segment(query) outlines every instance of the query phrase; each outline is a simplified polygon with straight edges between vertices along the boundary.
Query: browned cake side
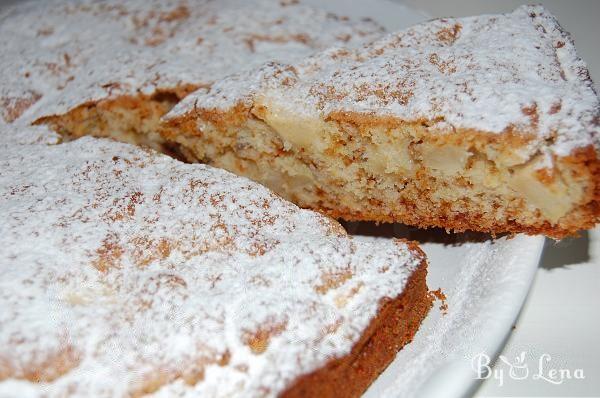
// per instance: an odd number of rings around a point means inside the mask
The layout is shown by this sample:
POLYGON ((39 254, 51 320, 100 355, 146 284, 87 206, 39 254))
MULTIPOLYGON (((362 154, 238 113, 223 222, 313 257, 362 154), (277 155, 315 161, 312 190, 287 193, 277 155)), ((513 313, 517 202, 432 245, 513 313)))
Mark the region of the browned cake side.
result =
MULTIPOLYGON (((307 397, 334 398, 359 397, 365 391, 393 360, 400 349, 407 344, 411 342, 421 323, 426 316, 432 304, 432 300, 426 284, 427 268, 427 263, 424 259, 421 264, 409 279, 404 292, 394 299, 383 301, 377 316, 373 320, 351 352, 345 357, 331 360, 326 366, 310 374, 301 377, 280 396, 286 398, 307 397)), ((414 244, 410 247, 415 250, 421 250, 414 244)))

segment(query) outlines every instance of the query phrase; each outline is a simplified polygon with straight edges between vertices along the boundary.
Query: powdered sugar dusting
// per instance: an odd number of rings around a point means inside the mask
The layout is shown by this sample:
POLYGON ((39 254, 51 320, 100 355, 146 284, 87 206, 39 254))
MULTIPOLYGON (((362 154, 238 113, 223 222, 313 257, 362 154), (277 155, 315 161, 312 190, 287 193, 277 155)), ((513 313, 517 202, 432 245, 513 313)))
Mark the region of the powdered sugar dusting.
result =
POLYGON ((397 296, 422 258, 403 243, 386 240, 363 240, 349 237, 338 224, 316 213, 302 210, 251 181, 208 166, 184 164, 170 158, 124 144, 89 137, 52 146, 52 136, 41 127, 19 135, 23 129, 4 126, 0 138, 4 150, 0 156, 0 331, 0 393, 37 396, 112 396, 154 392, 158 396, 275 396, 298 376, 322 366, 329 357, 347 354, 376 313, 380 298, 397 296))
POLYGON ((141 92, 152 95, 156 90, 205 86, 220 78, 271 59, 290 60, 302 57, 331 45, 355 45, 374 38, 381 33, 381 28, 371 21, 354 21, 291 1, 261 0, 168 0, 98 1, 53 0, 24 2, 7 8, 0 15, 0 73, 3 77, 0 89, 0 118, 7 122, 21 121, 30 122, 44 116, 63 113, 86 102, 141 92))
POLYGON ((242 73, 191 95, 166 117, 176 117, 189 111, 193 107, 226 109, 239 102, 251 102, 257 95, 309 116, 326 118, 335 113, 344 112, 381 116, 391 116, 402 120, 443 122, 452 129, 472 129, 492 133, 515 131, 531 136, 560 156, 568 155, 573 149, 593 144, 598 147, 599 103, 584 62, 577 55, 572 41, 548 12, 540 6, 522 6, 510 14, 433 20, 387 36, 361 49, 332 48, 296 64, 270 63, 256 71, 242 73))

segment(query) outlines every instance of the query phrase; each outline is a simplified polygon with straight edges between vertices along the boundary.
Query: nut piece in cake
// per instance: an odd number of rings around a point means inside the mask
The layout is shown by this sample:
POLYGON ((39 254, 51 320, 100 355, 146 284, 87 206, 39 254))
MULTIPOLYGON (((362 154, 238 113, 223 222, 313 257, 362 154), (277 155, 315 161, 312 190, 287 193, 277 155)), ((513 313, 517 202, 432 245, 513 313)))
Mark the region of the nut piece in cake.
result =
POLYGON ((425 227, 437 226, 457 231, 472 230, 494 233, 538 233, 557 238, 594 226, 600 214, 599 103, 583 61, 577 55, 572 40, 546 10, 538 6, 522 6, 510 14, 434 20, 394 33, 360 49, 332 48, 294 64, 270 63, 256 70, 235 75, 188 96, 165 117, 164 137, 181 145, 187 159, 212 164, 259 181, 295 203, 342 219, 398 222, 425 227))

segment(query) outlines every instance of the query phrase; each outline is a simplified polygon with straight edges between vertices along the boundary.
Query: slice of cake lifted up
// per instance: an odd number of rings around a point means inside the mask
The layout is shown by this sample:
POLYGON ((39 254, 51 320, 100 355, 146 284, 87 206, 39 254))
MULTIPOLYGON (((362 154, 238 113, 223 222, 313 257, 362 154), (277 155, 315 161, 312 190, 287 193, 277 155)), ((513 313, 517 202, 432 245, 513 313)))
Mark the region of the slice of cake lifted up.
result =
POLYGON ((274 59, 287 62, 304 57, 333 45, 355 46, 381 36, 381 28, 371 20, 355 21, 289 0, 190 0, 158 0, 106 1, 82 0, 78 1, 23 2, 0 10, 0 73, 3 77, 0 89, 0 122, 34 122, 47 124, 68 139, 88 135, 115 138, 122 141, 150 146, 160 150, 170 149, 156 132, 159 119, 186 94, 232 74, 274 59))
POLYGON ((559 238, 593 226, 598 221, 600 189, 598 150, 599 103, 584 63, 577 55, 572 40, 544 8, 524 5, 510 14, 430 21, 386 37, 358 50, 333 48, 295 64, 270 63, 257 70, 233 76, 187 97, 166 118, 163 136, 184 146, 189 160, 207 162, 259 181, 297 203, 343 219, 400 222, 423 227, 438 226, 453 230, 474 230, 494 233, 515 232, 540 233, 559 238))

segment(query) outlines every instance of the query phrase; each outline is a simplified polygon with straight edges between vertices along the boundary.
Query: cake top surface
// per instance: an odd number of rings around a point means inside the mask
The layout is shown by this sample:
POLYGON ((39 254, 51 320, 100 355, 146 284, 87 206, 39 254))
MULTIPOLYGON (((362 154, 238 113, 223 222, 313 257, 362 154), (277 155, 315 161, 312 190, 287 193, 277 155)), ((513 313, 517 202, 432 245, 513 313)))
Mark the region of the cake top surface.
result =
POLYGON ((516 132, 532 136, 538 142, 549 142, 553 152, 559 155, 567 155, 575 148, 598 144, 599 103, 585 64, 577 55, 571 38, 561 28, 553 16, 540 6, 523 6, 508 14, 432 20, 393 34, 358 49, 331 48, 297 63, 270 63, 250 72, 243 72, 223 80, 208 89, 201 89, 187 97, 167 115, 167 119, 179 117, 194 108, 226 109, 239 102, 251 103, 259 95, 267 103, 274 103, 300 116, 326 118, 350 114, 399 119, 403 121, 433 121, 432 132, 452 132, 462 128, 490 133, 516 132))
POLYGON ((159 396, 274 396, 300 375, 317 369, 332 357, 346 355, 379 310, 379 299, 400 295, 407 279, 424 257, 401 241, 351 238, 336 222, 310 211, 302 210, 249 180, 201 164, 185 164, 168 157, 125 144, 88 137, 62 144, 45 126, 29 127, 0 126, 0 352, 0 394, 19 391, 19 396, 108 396, 153 393, 159 396))
POLYGON ((355 21, 300 4, 295 0, 160 0, 106 1, 84 0, 54 0, 50 1, 30 1, 3 8, 0 15, 0 74, 3 83, 0 89, 0 118, 9 123, 18 119, 29 122, 41 117, 63 113, 80 104, 120 95, 141 93, 150 94, 162 89, 202 87, 231 73, 275 59, 288 61, 334 45, 355 45, 374 38, 381 33, 381 27, 369 20, 355 21))

